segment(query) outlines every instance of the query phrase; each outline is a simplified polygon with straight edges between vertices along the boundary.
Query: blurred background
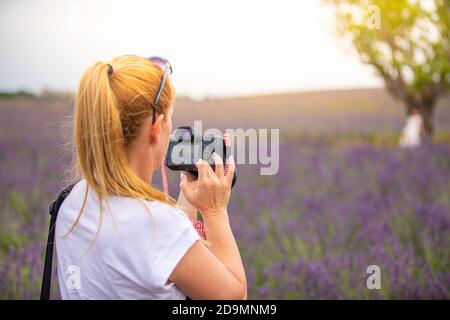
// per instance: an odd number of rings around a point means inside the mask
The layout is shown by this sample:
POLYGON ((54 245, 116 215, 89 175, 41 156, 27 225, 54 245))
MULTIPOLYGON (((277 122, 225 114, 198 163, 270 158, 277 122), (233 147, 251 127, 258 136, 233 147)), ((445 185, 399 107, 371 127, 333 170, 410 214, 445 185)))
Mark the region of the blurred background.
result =
MULTIPOLYGON (((105 1, 1 0, 0 5, 0 213, 0 299, 37 299, 39 295, 44 249, 49 220, 48 205, 64 186, 64 175, 73 156, 68 145, 71 133, 67 126, 73 111, 73 96, 82 72, 92 63, 125 54, 160 55, 170 59, 174 69, 172 79, 177 92, 173 125, 191 124, 195 120, 203 120, 203 127, 280 129, 280 171, 274 176, 260 176, 258 165, 240 165, 238 183, 233 190, 230 208, 231 223, 243 257, 249 283, 249 299, 450 299, 450 0, 315 0, 305 1, 283 0, 105 1), (381 272, 381 289, 369 289, 366 284, 368 265, 379 265, 381 272)), ((177 196, 178 175, 170 174, 171 196, 177 196)), ((59 298, 57 277, 54 277, 53 298, 59 298)))

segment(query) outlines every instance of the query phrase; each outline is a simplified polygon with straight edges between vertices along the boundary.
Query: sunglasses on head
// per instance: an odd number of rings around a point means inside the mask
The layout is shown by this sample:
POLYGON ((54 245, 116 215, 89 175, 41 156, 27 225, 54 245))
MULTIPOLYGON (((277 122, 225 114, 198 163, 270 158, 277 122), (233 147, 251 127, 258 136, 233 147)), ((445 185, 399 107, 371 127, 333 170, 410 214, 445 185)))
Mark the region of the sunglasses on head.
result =
POLYGON ((171 75, 173 71, 170 62, 166 59, 161 57, 155 56, 148 58, 149 61, 155 64, 163 70, 163 74, 160 85, 153 103, 152 107, 153 111, 152 116, 152 124, 154 124, 156 119, 156 107, 158 103, 164 87, 167 79, 169 75, 171 75))

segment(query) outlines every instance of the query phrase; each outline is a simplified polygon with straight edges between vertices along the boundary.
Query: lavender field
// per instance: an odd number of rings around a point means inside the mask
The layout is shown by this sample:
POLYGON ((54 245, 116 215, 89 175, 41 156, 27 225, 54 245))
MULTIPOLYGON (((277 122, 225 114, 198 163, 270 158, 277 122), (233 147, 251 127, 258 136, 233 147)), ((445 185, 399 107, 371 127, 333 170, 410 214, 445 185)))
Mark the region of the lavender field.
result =
MULTIPOLYGON (((243 256, 249 283, 249 299, 450 299, 450 110, 448 100, 443 102, 436 117, 436 138, 434 144, 427 144, 415 150, 400 150, 396 146, 403 119, 403 110, 386 96, 370 92, 363 92, 333 100, 330 95, 264 97, 240 100, 180 101, 175 112, 175 125, 204 118, 207 125, 221 127, 281 128, 280 171, 276 176, 260 176, 258 166, 239 166, 239 181, 233 191, 229 211, 233 229, 243 256), (369 290, 366 286, 366 267, 377 264, 381 269, 381 290, 369 290), (214 106, 206 111, 205 104, 214 106)), ((60 128, 71 112, 71 100, 52 100, 24 101, 4 100, 0 105, 0 299, 37 299, 39 295, 44 244, 48 226, 48 204, 64 185, 63 174, 71 158, 60 128)), ((176 175, 170 175, 171 194, 177 193, 176 175)), ((57 281, 55 277, 53 297, 59 297, 57 281)))

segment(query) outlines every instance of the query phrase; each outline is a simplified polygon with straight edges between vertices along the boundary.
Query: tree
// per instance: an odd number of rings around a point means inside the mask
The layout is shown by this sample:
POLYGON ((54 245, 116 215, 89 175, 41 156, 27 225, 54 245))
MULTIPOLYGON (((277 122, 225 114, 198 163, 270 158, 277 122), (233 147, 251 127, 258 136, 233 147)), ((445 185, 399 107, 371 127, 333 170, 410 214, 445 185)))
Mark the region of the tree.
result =
POLYGON ((408 115, 415 109, 420 113, 424 121, 425 132, 428 137, 432 137, 433 129, 432 119, 437 99, 450 90, 450 0, 324 0, 334 4, 336 11, 337 30, 341 36, 350 40, 364 63, 372 65, 376 71, 384 80, 387 90, 396 97, 400 98, 404 102, 408 115))

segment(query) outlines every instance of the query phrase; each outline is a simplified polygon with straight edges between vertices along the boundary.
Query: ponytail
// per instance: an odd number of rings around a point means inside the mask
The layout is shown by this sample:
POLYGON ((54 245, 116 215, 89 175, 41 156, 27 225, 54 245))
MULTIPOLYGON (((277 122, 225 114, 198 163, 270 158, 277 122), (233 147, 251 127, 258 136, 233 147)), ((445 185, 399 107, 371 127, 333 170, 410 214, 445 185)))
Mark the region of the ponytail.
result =
MULTIPOLYGON (((77 170, 86 181, 88 188, 92 188, 98 196, 100 205, 100 225, 102 217, 102 200, 110 195, 131 197, 141 200, 156 200, 174 206, 175 200, 142 180, 131 168, 127 159, 126 146, 130 136, 135 136, 139 126, 131 127, 122 125, 132 122, 136 123, 136 114, 140 115, 138 121, 142 123, 149 114, 151 103, 151 93, 157 91, 154 87, 156 82, 151 80, 158 77, 160 70, 144 59, 132 56, 125 56, 114 59, 109 65, 99 61, 92 65, 83 75, 81 79, 75 102, 74 123, 74 140, 77 170), (112 85, 116 78, 119 85, 112 85), (123 97, 135 97, 131 100, 123 97), (124 79, 128 85, 123 85, 124 79), (116 97, 121 97, 120 102, 116 97)), ((166 86, 160 101, 161 108, 165 110, 171 103, 172 97, 171 86, 166 86)), ((78 223, 86 203, 88 189, 86 189, 82 207, 76 220, 68 233, 72 232, 78 223)))

